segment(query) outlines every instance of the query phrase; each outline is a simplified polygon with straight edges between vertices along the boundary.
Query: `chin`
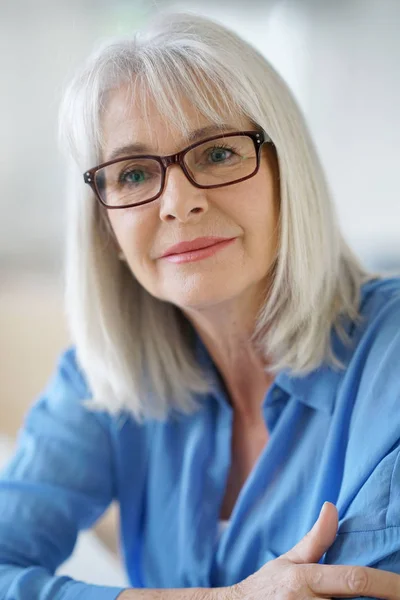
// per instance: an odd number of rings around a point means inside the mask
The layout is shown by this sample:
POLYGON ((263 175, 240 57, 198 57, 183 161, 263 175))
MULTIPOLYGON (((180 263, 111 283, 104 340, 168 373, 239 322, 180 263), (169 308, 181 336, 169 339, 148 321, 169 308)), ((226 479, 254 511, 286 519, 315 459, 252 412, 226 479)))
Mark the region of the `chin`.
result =
POLYGON ((174 294, 170 296, 167 300, 183 310, 195 310, 200 311, 217 307, 230 301, 234 298, 236 294, 229 294, 227 289, 214 290, 210 289, 205 289, 203 290, 192 290, 183 292, 180 294, 175 290, 174 294))

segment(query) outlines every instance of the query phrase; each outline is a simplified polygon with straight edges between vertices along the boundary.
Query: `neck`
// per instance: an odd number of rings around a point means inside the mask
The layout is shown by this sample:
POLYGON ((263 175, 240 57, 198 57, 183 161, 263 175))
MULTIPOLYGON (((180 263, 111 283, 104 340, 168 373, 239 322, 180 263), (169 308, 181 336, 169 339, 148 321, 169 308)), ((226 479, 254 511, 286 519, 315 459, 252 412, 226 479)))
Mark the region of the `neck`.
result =
POLYGON ((268 389, 274 378, 266 372, 268 362, 255 349, 251 341, 257 310, 235 311, 232 307, 229 311, 225 306, 222 310, 214 310, 210 312, 195 312, 186 313, 200 336, 223 380, 233 409, 245 419, 253 420, 259 418, 261 405, 268 389), (246 320, 239 318, 239 313, 246 316, 246 320))

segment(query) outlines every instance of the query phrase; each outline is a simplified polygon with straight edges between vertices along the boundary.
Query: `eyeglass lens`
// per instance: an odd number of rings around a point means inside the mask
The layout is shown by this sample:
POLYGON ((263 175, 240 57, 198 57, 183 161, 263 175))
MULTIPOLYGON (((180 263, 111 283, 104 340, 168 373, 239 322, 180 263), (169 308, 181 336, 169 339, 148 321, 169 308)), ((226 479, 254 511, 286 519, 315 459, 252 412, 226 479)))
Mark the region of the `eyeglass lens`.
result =
MULTIPOLYGON (((206 187, 230 183, 253 174, 257 167, 257 153, 252 139, 244 134, 230 137, 222 137, 199 144, 186 153, 184 157, 184 163, 191 179, 199 185, 206 187)), ((162 166, 156 159, 137 157, 119 161, 98 170, 95 176, 95 183, 98 191, 104 203, 110 206, 123 206, 139 203, 154 198, 160 193, 162 185, 162 166)))

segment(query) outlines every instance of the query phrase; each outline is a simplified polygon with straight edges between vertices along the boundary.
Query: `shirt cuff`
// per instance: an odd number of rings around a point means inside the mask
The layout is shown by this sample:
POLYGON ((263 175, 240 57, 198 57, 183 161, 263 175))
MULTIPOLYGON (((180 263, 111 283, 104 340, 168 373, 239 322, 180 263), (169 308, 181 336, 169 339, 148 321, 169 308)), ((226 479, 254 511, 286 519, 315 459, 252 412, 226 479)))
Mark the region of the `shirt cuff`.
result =
POLYGON ((63 600, 115 600, 122 592, 129 588, 92 585, 74 581, 69 588, 67 588, 62 596, 63 600))

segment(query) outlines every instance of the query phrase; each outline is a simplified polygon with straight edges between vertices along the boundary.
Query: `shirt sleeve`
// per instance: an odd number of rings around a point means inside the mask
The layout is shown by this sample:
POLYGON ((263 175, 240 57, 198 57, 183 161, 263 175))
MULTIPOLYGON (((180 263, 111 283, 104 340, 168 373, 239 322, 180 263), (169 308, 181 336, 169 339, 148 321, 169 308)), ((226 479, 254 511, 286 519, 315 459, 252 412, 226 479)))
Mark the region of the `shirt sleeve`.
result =
POLYGON ((71 348, 61 355, 56 370, 46 388, 28 412, 18 438, 17 448, 13 457, 1 474, 0 481, 0 600, 109 600, 114 600, 124 588, 92 585, 54 574, 58 566, 70 556, 74 548, 79 530, 88 528, 103 514, 115 495, 113 456, 107 421, 102 415, 85 408, 83 402, 91 396, 75 360, 75 350, 71 348))
POLYGON ((400 444, 383 459, 350 506, 346 516, 341 522, 336 540, 325 556, 324 563, 331 564, 360 565, 388 571, 400 575, 400 444), (364 519, 361 517, 364 510, 364 519))
POLYGON ((338 534, 334 543, 325 555, 324 563, 331 564, 360 565, 390 571, 400 575, 400 371, 400 297, 397 295, 387 301, 365 346, 364 351, 366 355, 364 371, 358 385, 358 393, 353 413, 347 448, 347 455, 338 507, 340 516, 338 534))

